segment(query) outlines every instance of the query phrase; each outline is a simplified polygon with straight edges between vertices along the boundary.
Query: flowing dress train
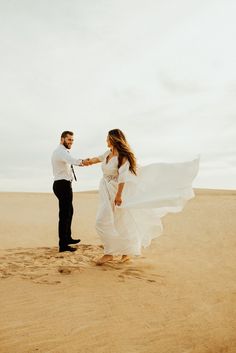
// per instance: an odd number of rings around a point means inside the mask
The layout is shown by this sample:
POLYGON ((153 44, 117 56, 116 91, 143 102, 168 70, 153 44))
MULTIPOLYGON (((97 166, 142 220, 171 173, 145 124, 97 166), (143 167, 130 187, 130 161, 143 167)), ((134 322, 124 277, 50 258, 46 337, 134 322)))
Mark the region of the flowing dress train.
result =
POLYGON ((118 169, 118 157, 114 156, 107 163, 107 157, 111 151, 108 150, 102 155, 98 157, 102 163, 103 176, 100 182, 99 189, 99 203, 96 221, 96 229, 101 239, 104 246, 104 253, 114 255, 140 255, 142 247, 146 247, 150 245, 151 241, 162 233, 162 225, 161 218, 169 212, 180 212, 183 208, 186 202, 194 196, 192 188, 192 183, 198 171, 199 162, 199 158, 189 161, 178 163, 155 163, 142 167, 138 167, 137 177, 129 171, 129 162, 127 161, 118 169), (114 201, 119 183, 125 183, 122 195, 122 202, 121 206, 115 206, 114 201))

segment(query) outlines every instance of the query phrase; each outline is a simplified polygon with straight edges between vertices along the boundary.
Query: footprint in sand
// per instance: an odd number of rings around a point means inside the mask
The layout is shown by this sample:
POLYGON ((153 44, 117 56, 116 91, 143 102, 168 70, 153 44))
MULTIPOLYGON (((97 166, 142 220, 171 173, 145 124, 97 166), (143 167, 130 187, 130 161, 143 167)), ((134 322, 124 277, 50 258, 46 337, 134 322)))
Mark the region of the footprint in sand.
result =
POLYGON ((163 276, 152 272, 155 270, 152 265, 151 267, 149 264, 141 263, 139 262, 143 260, 143 258, 142 258, 136 262, 132 259, 126 262, 122 263, 118 258, 114 258, 114 260, 106 263, 99 268, 103 271, 111 271, 111 270, 116 273, 118 272, 118 277, 122 283, 123 281, 130 279, 135 279, 147 281, 147 282, 152 283, 164 284, 163 276))
POLYGON ((130 279, 135 278, 140 280, 144 280, 147 282, 153 283, 164 284, 163 276, 154 273, 150 273, 145 269, 143 269, 130 267, 124 270, 123 270, 119 276, 119 277, 123 279, 128 278, 130 279))
POLYGON ((49 247, 23 249, 19 248, 15 249, 10 249, 1 251, 0 262, 0 278, 4 279, 13 276, 17 276, 23 279, 27 279, 37 283, 56 284, 61 282, 57 280, 56 276, 60 275, 71 274, 75 272, 79 272, 91 267, 92 259, 99 256, 101 252, 100 246, 88 245, 85 244, 77 246, 77 251, 72 254, 68 252, 62 253, 58 253, 58 248, 47 248, 49 247))
MULTIPOLYGON (((20 248, 1 251, 0 262, 0 278, 5 279, 13 276, 17 276, 23 279, 30 280, 35 283, 54 284, 61 283, 57 276, 64 275, 71 275, 95 267, 95 262, 102 254, 102 246, 98 245, 80 244, 77 248, 77 252, 71 253, 67 252, 63 253, 58 253, 57 247, 51 248, 46 247, 38 248, 20 249, 20 248)), ((156 273, 152 273, 156 271, 151 265, 147 263, 145 258, 133 259, 123 263, 120 261, 120 257, 116 257, 113 262, 109 262, 100 267, 100 270, 105 271, 113 271, 114 275, 118 277, 122 281, 133 279, 143 280, 152 283, 158 282, 158 284, 163 284, 163 280, 162 276, 156 273)))
POLYGON ((60 267, 58 270, 59 273, 66 274, 70 274, 71 273, 71 269, 70 269, 67 267, 60 267))

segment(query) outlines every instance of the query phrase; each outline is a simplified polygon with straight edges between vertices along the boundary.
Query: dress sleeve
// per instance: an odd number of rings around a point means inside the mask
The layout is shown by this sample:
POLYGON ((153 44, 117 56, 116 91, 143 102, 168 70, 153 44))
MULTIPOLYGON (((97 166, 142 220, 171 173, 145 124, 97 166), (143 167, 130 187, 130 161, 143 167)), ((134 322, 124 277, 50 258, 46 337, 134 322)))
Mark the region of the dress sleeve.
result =
POLYGON ((119 175, 118 176, 118 183, 125 183, 131 181, 135 178, 135 175, 131 173, 129 169, 130 165, 129 161, 127 160, 118 170, 119 175))
POLYGON ((110 150, 107 150, 104 154, 98 156, 97 158, 98 158, 102 163, 109 154, 110 152, 110 150))

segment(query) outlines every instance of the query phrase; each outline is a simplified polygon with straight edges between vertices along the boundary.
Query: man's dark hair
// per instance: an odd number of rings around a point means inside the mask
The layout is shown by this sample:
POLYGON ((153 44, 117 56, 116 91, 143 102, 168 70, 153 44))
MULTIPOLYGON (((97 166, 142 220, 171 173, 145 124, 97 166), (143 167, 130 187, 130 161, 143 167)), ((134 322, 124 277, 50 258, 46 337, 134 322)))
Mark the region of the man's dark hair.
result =
POLYGON ((73 136, 73 132, 69 131, 63 131, 61 135, 61 139, 62 138, 68 137, 66 136, 69 135, 73 136))

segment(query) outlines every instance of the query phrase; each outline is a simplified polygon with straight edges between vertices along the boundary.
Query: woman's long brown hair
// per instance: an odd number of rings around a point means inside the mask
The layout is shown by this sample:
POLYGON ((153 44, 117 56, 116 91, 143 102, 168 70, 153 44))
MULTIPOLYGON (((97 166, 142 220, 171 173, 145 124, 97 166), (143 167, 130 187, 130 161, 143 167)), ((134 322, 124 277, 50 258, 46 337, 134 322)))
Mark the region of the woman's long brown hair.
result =
POLYGON ((113 129, 108 132, 109 139, 112 145, 118 152, 118 168, 121 166, 124 158, 128 160, 130 164, 129 170, 134 174, 136 175, 136 159, 128 143, 124 134, 121 130, 117 129, 113 129))

